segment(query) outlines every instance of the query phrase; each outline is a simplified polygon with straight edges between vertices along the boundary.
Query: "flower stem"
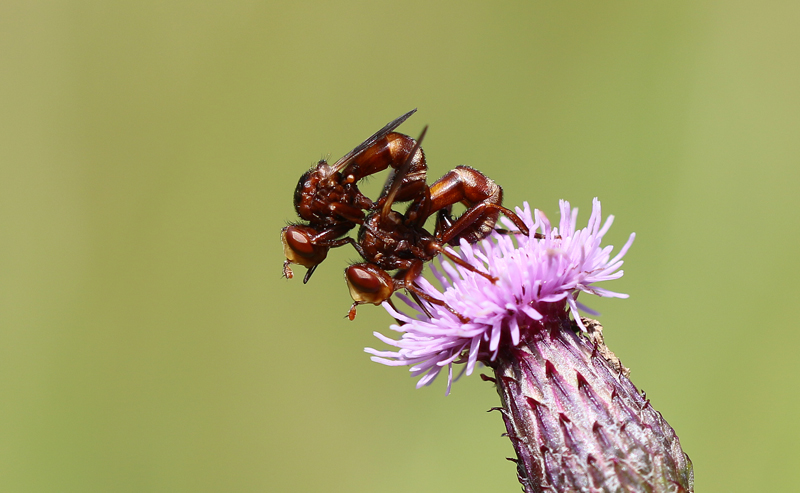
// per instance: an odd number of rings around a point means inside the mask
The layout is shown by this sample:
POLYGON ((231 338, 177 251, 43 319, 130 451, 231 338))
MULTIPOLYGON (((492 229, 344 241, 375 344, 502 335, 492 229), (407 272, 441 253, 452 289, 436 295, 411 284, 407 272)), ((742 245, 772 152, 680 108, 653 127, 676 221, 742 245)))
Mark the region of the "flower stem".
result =
POLYGON ((583 319, 589 333, 579 334, 577 327, 565 317, 546 316, 543 320, 523 331, 526 335, 518 346, 507 345, 489 365, 494 369, 496 386, 503 405, 502 411, 507 431, 517 454, 518 477, 526 493, 543 492, 693 492, 693 464, 682 450, 676 433, 627 377, 627 372, 602 341, 602 329, 596 321, 583 319))

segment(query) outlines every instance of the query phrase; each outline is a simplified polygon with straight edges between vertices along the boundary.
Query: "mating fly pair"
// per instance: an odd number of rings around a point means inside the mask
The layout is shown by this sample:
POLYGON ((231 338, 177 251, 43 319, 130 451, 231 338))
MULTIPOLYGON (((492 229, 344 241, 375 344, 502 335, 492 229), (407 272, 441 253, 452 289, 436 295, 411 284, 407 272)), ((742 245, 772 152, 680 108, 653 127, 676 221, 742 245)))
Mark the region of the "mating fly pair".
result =
POLYGON ((286 258, 283 269, 284 277, 293 278, 290 263, 307 267, 304 283, 308 281, 316 268, 325 259, 330 248, 351 244, 365 261, 350 265, 344 272, 353 301, 348 317, 353 321, 359 304, 379 304, 390 299, 395 290, 406 289, 424 310, 425 305, 419 299, 444 307, 464 321, 463 317, 440 300, 427 295, 415 282, 425 263, 441 253, 454 262, 494 282, 495 278, 476 269, 446 249, 444 245, 457 245, 461 239, 474 243, 488 236, 494 228, 501 212, 511 219, 523 234, 529 234, 528 228, 515 213, 502 206, 502 188, 479 171, 466 166, 458 166, 429 186, 426 182, 427 166, 420 144, 427 130, 427 125, 417 140, 393 131, 417 110, 412 110, 391 122, 331 166, 324 159, 301 176, 294 194, 295 209, 304 223, 291 224, 282 229, 281 236, 286 258), (357 185, 361 179, 389 168, 393 168, 378 199, 373 201, 361 193, 357 185), (451 217, 452 205, 462 203, 467 209, 457 218, 451 217), (400 202, 410 202, 404 214, 394 211, 391 206, 400 202), (424 228, 425 221, 436 214, 434 234, 424 228), (347 235, 357 224, 359 228, 356 240, 347 235), (392 276, 386 271, 397 271, 392 276))

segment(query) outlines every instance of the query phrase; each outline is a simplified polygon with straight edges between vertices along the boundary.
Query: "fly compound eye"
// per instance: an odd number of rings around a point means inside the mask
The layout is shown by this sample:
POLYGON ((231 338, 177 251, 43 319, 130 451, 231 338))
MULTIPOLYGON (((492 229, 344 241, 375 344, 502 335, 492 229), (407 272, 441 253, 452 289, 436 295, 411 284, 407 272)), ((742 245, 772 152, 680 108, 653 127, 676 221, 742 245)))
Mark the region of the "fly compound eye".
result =
POLYGON ((307 231, 300 230, 300 227, 290 227, 287 228, 284 236, 286 244, 297 254, 306 257, 311 257, 314 252, 314 246, 310 239, 307 231))
POLYGON ((299 264, 309 268, 321 263, 326 258, 329 247, 314 244, 311 237, 314 233, 313 229, 309 227, 300 225, 291 225, 282 229, 281 236, 284 247, 284 253, 286 258, 289 262, 299 264))
POLYGON ((379 304, 389 299, 393 291, 393 281, 390 275, 381 269, 369 264, 355 264, 348 267, 345 271, 345 277, 353 300, 359 303, 364 303, 379 304))

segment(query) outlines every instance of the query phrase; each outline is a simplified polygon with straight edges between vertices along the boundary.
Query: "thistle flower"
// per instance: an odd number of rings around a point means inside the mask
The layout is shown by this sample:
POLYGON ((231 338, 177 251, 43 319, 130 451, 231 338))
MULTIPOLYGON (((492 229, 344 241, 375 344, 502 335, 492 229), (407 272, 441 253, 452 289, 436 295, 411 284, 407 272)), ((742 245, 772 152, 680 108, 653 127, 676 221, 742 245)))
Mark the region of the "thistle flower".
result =
MULTIPOLYGON (((399 295, 410 308, 405 314, 386 302, 383 307, 400 323, 390 328, 402 334, 398 341, 376 332, 376 337, 397 350, 383 351, 367 348, 374 361, 391 366, 410 366, 411 375, 420 377, 416 387, 428 385, 447 368, 447 394, 451 389, 454 365, 463 365, 462 373, 471 374, 479 362, 493 369, 495 378, 483 377, 495 383, 503 405, 501 409, 508 434, 516 451, 518 476, 526 492, 553 491, 633 491, 678 492, 693 491, 692 463, 683 452, 674 431, 627 378, 629 372, 603 343, 602 328, 597 322, 580 317, 579 310, 598 315, 577 301, 580 292, 606 297, 628 297, 595 285, 600 282, 622 277, 622 258, 634 240, 634 233, 612 259, 612 246, 601 247, 601 242, 612 223, 613 215, 602 222, 600 202, 595 198, 587 228, 576 229, 577 211, 561 200, 559 227, 554 229, 541 211, 532 212, 527 204, 516 212, 530 229, 530 235, 493 233, 488 239, 473 245, 462 241, 459 254, 466 262, 498 279, 494 283, 470 270, 443 260, 431 270, 442 286, 442 292, 422 277, 416 281, 425 292, 448 306, 421 301, 422 305, 399 295)), ((508 220, 504 223, 510 230, 515 228, 508 220)))

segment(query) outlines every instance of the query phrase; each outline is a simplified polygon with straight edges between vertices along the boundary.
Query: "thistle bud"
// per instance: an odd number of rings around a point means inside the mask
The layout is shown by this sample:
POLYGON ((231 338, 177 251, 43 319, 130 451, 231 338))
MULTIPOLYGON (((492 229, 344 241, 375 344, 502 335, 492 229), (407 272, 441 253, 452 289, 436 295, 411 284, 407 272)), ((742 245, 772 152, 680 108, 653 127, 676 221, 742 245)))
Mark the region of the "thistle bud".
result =
MULTIPOLYGON (((517 455, 517 474, 526 492, 693 492, 692 462, 683 452, 675 432, 628 379, 629 372, 605 345, 600 324, 580 316, 579 310, 598 315, 577 301, 579 293, 622 298, 628 296, 599 287, 595 284, 622 277, 622 259, 635 238, 633 234, 615 257, 611 258, 612 247, 600 245, 614 218, 602 222, 600 203, 595 199, 587 228, 577 229, 577 210, 561 200, 559 228, 552 228, 544 214, 525 205, 517 213, 529 229, 530 234, 494 234, 475 245, 461 241, 459 256, 471 269, 442 260, 431 270, 443 288, 439 290, 421 276, 414 281, 434 303, 419 300, 423 305, 397 294, 411 308, 404 313, 387 302, 384 307, 399 323, 390 328, 402 335, 396 340, 375 332, 376 337, 397 350, 383 351, 367 348, 374 361, 391 366, 410 366, 411 375, 419 377, 417 387, 430 384, 443 370, 447 369, 447 394, 451 391, 454 367, 460 365, 468 376, 479 363, 494 370, 494 381, 501 399, 503 419, 517 455)), ((507 220, 504 225, 513 232, 516 226, 507 220)))

